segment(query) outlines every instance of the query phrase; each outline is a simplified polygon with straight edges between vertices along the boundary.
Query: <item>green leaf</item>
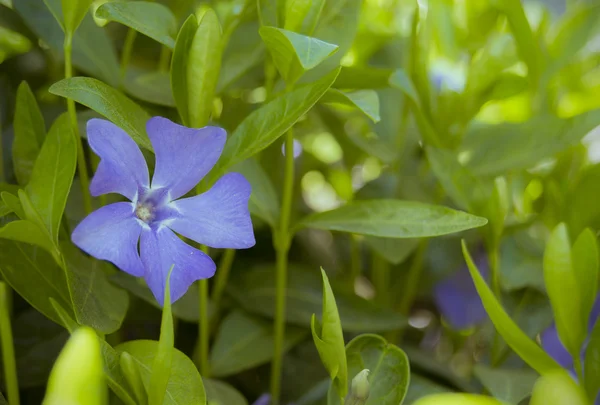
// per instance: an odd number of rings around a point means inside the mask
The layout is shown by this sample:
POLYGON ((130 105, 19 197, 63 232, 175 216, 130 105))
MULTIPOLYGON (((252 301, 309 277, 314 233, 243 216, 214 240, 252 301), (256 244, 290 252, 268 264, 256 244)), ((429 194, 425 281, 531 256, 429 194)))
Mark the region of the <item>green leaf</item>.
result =
POLYGON ((407 238, 427 237, 443 235, 483 226, 487 223, 486 219, 444 207, 409 201, 380 199, 382 200, 374 200, 354 201, 334 210, 317 213, 305 217, 297 226, 362 234, 382 237, 407 238))
POLYGON ((49 300, 51 298, 60 303, 62 307, 69 309, 71 318, 75 316, 71 312, 70 299, 64 272, 55 262, 53 258, 44 250, 36 246, 0 238, 0 272, 4 280, 25 300, 40 312, 53 321, 64 326, 62 320, 56 313, 49 300))
POLYGON ((72 99, 79 103, 88 107, 102 115, 120 127, 131 136, 136 143, 145 149, 153 151, 148 137, 145 131, 146 123, 150 117, 142 108, 119 91, 98 80, 92 78, 78 77, 64 79, 50 86, 49 91, 53 94, 72 99))
POLYGON ((279 198, 271 180, 261 165, 256 159, 250 158, 232 167, 230 171, 242 173, 251 185, 252 189, 249 204, 249 209, 252 214, 257 216, 265 221, 272 227, 276 227, 279 222, 279 215, 280 207, 279 198))
POLYGON ((379 106, 379 99, 377 93, 373 90, 362 90, 350 92, 345 92, 335 89, 329 89, 320 101, 327 104, 337 104, 357 108, 370 118, 375 123, 380 121, 379 106))
POLYGON ((14 55, 26 53, 31 49, 32 45, 31 41, 26 36, 0 25, 0 64, 9 57, 14 55))
POLYGON ((578 237, 572 247, 571 255, 573 268, 578 286, 578 294, 581 307, 580 312, 584 326, 588 324, 588 320, 597 295, 599 278, 598 269, 599 265, 598 258, 599 254, 595 234, 587 227, 578 237))
POLYGON ((248 403, 244 396, 237 391, 234 387, 224 382, 218 380, 205 378, 203 381, 205 387, 208 404, 213 405, 247 405, 248 403))
MULTIPOLYGON (((279 2, 276 0, 258 0, 257 3, 258 10, 258 14, 261 25, 266 26, 279 26, 277 7, 279 2)), ((283 21, 280 22, 283 23, 283 21)))
POLYGON ((61 352, 50 375, 43 405, 56 405, 82 403, 93 405, 108 405, 108 398, 106 386, 102 373, 102 362, 100 344, 98 338, 92 329, 83 327, 74 331, 64 348, 61 352))
POLYGON ((263 26, 258 30, 273 59, 273 61, 279 72, 289 86, 293 85, 305 72, 314 68, 338 50, 338 46, 333 44, 322 41, 316 38, 310 37, 275 27, 263 26))
POLYGON ((177 30, 177 22, 175 17, 169 8, 161 4, 144 1, 130 1, 128 2, 108 2, 103 4, 96 10, 95 15, 109 21, 116 21, 137 31, 155 40, 169 48, 173 49, 175 45, 174 37, 177 30))
MULTIPOLYGON (((38 225, 46 230, 54 244, 58 246, 58 236, 60 224, 75 171, 77 155, 77 143, 66 112, 54 122, 42 147, 34 166, 29 184, 25 187, 25 191, 31 202, 32 207, 39 216, 38 225)), ((27 218, 37 223, 38 218, 27 218)))
POLYGON ((19 198, 8 192, 4 191, 0 193, 0 196, 5 205, 21 219, 26 219, 26 216, 22 206, 19 200, 19 198))
POLYGON ((475 376, 478 378, 491 395, 498 399, 511 404, 517 404, 529 396, 538 377, 538 374, 528 369, 507 369, 491 368, 482 364, 477 364, 474 369, 475 376))
POLYGON ((73 34, 77 29, 81 23, 83 19, 87 13, 90 6, 91 6, 92 0, 61 0, 64 22, 64 29, 67 34, 73 34))
MULTIPOLYGON (((365 405, 401 405, 408 390, 410 377, 410 370, 408 358, 404 352, 396 346, 389 343, 379 335, 365 334, 357 337, 350 341, 346 347, 346 353, 348 364, 348 375, 349 381, 362 370, 366 369, 370 371, 368 378, 370 389, 370 393, 365 405)), ((330 388, 329 397, 329 405, 338 405, 339 401, 332 401, 332 392, 330 388)))
POLYGON ((364 242, 389 262, 395 265, 402 263, 417 247, 419 243, 419 239, 407 239, 387 238, 383 238, 372 236, 367 236, 364 238, 364 242))
POLYGON ((46 130, 44 120, 35 98, 27 82, 23 81, 19 86, 17 92, 14 121, 13 120, 14 132, 14 137, 12 149, 13 162, 16 177, 20 185, 28 184, 34 164, 44 141, 46 134, 46 130))
POLYGON ((413 404, 419 399, 431 394, 440 393, 444 393, 451 392, 451 389, 444 386, 436 383, 426 378, 414 373, 411 373, 410 378, 410 383, 408 391, 404 400, 404 404, 413 404))
POLYGON ((573 405, 590 405, 583 390, 565 370, 557 370, 557 371, 541 377, 535 384, 531 400, 529 405, 562 405, 566 404, 573 405))
MULTIPOLYGON (((173 349, 171 370, 172 370, 168 383, 163 405, 179 405, 183 404, 206 405, 206 395, 202 380, 194 363, 184 354, 177 349, 173 349)), ((159 342, 147 340, 137 340, 123 343, 117 346, 115 349, 117 353, 127 352, 131 355, 138 365, 145 388, 149 393, 150 389, 150 384, 151 368, 158 351, 159 342)))
POLYGON ((68 310, 64 308, 61 304, 51 297, 49 300, 51 305, 61 320, 61 322, 64 326, 69 332, 71 334, 80 327, 68 311, 68 310))
POLYGON ((165 285, 163 307, 160 336, 152 366, 149 389, 148 388, 149 405, 162 405, 164 400, 171 373, 173 372, 172 367, 174 354, 174 342, 173 319, 171 311, 170 284, 170 279, 174 266, 172 265, 168 274, 165 285))
POLYGON ((209 8, 204 13, 198 23, 198 27, 191 42, 188 52, 186 69, 187 103, 189 118, 188 126, 199 128, 207 125, 213 108, 213 100, 215 93, 221 64, 222 50, 221 28, 217 16, 213 10, 209 8))
MULTIPOLYGON (((120 354, 116 350, 103 340, 102 339, 101 344, 102 355, 104 362, 104 373, 107 380, 107 383, 111 389, 125 405, 141 405, 135 401, 129 392, 127 383, 120 367, 120 354)), ((138 361, 136 364, 141 373, 141 369, 138 361)))
POLYGON ((350 66, 351 67, 343 66, 333 86, 338 89, 375 89, 388 88, 390 84, 389 85, 390 76, 394 73, 391 69, 370 67, 350 66))
POLYGON ((600 390, 600 322, 596 322, 591 334, 586 350, 584 364, 584 386, 590 398, 592 398, 596 396, 600 390))
POLYGON ((530 366, 539 373, 544 375, 561 367, 539 346, 526 335, 509 316, 502 307, 485 281, 474 263, 468 251, 466 244, 463 239, 462 246, 463 254, 478 293, 481 299, 487 313, 499 334, 503 337, 507 344, 530 366))
POLYGON ((127 93, 137 99, 150 103, 162 106, 171 107, 175 107, 175 102, 172 95, 170 80, 170 76, 168 72, 156 71, 147 71, 130 67, 127 71, 126 78, 123 83, 124 89, 127 93))
POLYGON ((287 0, 285 3, 286 8, 285 15, 285 23, 284 28, 287 30, 301 33, 307 35, 311 35, 317 26, 318 21, 326 2, 325 0, 287 0))
MULTIPOLYGON (((569 352, 574 356, 578 355, 586 336, 587 328, 587 316, 583 316, 579 279, 574 268, 569 237, 566 225, 561 222, 553 231, 547 242, 544 254, 544 277, 546 288, 552 307, 558 333, 561 340, 569 352), (575 294, 565 295, 564 291, 571 291, 575 294)), ((586 263, 582 259, 581 266, 586 263)), ((581 280, 586 277, 582 273, 581 280)))
MULTIPOLYGON (((114 86, 118 85, 120 78, 117 56, 112 43, 106 31, 96 26, 91 15, 87 14, 73 36, 73 65, 77 68, 90 75, 98 78, 114 86)), ((20 0, 14 3, 15 9, 22 17, 26 25, 56 53, 62 58, 63 52, 64 33, 61 27, 53 15, 59 15, 62 22, 61 0, 43 0, 48 7, 44 6, 40 0, 20 0)))
MULTIPOLYGON (((386 308, 381 308, 373 303, 341 289, 337 290, 335 284, 333 287, 342 324, 343 331, 352 332, 377 331, 388 331, 401 329, 406 326, 406 319, 394 311, 386 308)), ((286 291, 286 320, 290 324, 306 327, 310 326, 312 314, 321 312, 322 302, 322 280, 318 273, 291 263, 288 276, 288 287, 286 291)), ((276 295, 274 271, 272 265, 250 269, 229 282, 228 290, 236 301, 248 312, 273 318, 274 312, 276 295)))
POLYGON ((57 250, 53 242, 49 237, 46 232, 36 224, 30 221, 24 220, 20 220, 16 221, 10 222, 0 229, 0 238, 26 243, 38 246, 44 249, 53 256, 56 261, 60 254, 57 250))
POLYGON ((171 83, 171 87, 176 106, 182 121, 184 125, 189 125, 190 119, 188 107, 188 88, 187 84, 188 80, 189 52, 196 33, 198 28, 198 21, 193 13, 186 20, 180 29, 177 37, 171 61, 170 77, 171 83))
POLYGON ((321 322, 318 321, 315 314, 312 315, 311 322, 311 329, 313 340, 318 351, 322 362, 329 374, 337 393, 337 398, 345 398, 348 391, 348 369, 341 323, 334 295, 325 272, 321 267, 321 271, 323 282, 323 298, 321 322))
POLYGON ((412 404, 413 405, 508 405, 493 398, 481 395, 474 394, 452 393, 441 393, 424 397, 412 404))
POLYGON ((600 110, 593 110, 567 119, 563 119, 553 116, 537 116, 523 123, 504 123, 496 125, 473 126, 467 133, 464 140, 461 153, 468 155, 470 159, 466 164, 472 172, 482 176, 488 176, 502 175, 507 171, 529 168, 544 159, 562 151, 566 148, 577 143, 588 133, 600 124, 600 110))
MULTIPOLYGON (((255 367, 268 362, 273 356, 273 343, 274 339, 272 325, 259 318, 252 316, 240 311, 234 311, 224 319, 217 334, 210 356, 211 374, 217 377, 226 377, 255 367)), ((285 352, 290 349, 306 336, 306 330, 295 327, 287 327, 286 332, 286 338, 284 344, 285 352)))
POLYGON ((147 395, 141 377, 139 367, 130 354, 126 352, 122 352, 119 357, 119 365, 122 373, 129 386, 132 390, 138 403, 144 405, 148 403, 147 395))
POLYGON ((96 260, 86 255, 71 243, 64 241, 60 246, 64 256, 66 268, 66 277, 72 299, 75 318, 79 324, 90 326, 99 332, 105 334, 113 333, 119 329, 127 313, 129 302, 129 297, 126 292, 112 285, 107 278, 107 262, 96 260))
POLYGON ((226 144, 220 159, 211 175, 211 179, 216 179, 230 167, 248 158, 269 146, 288 130, 299 118, 309 111, 312 107, 323 95, 332 84, 339 73, 339 68, 316 82, 302 86, 290 92, 281 95, 250 114, 244 119, 231 135, 226 144))

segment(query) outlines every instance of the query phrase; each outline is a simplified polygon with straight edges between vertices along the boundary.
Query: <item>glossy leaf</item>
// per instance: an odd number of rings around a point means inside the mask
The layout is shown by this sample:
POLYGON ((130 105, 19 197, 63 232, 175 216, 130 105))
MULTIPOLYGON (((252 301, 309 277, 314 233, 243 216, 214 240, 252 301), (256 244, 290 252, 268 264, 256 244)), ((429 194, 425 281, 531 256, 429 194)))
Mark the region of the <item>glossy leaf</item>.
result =
POLYGON ((510 317, 504 310, 483 278, 474 263, 469 253, 465 243, 463 240, 462 245, 463 254, 478 293, 486 310, 487 313, 499 334, 503 337, 507 344, 530 366, 539 373, 544 375, 561 367, 539 346, 526 335, 510 317))
MULTIPOLYGON (((587 329, 587 318, 582 315, 582 305, 579 280, 574 269, 568 232, 565 224, 559 224, 553 231, 547 242, 544 254, 544 281, 553 311, 558 333, 562 342, 572 355, 578 355, 586 335, 587 329), (567 296, 564 291, 572 291, 576 294, 567 296)), ((587 271, 590 267, 580 269, 587 271)), ((582 279, 586 278, 582 274, 582 279)), ((592 285, 590 288, 596 289, 592 285)))
POLYGON ((273 143, 282 135, 321 98, 334 81, 340 69, 330 73, 316 82, 299 87, 292 91, 281 95, 250 114, 244 119, 231 135, 226 144, 220 159, 212 173, 212 178, 215 179, 227 169, 261 151, 273 143))
POLYGON ((13 120, 14 132, 14 136, 12 152, 15 174, 20 185, 28 184, 34 164, 44 141, 46 134, 45 123, 37 102, 27 82, 23 81, 19 86, 17 92, 14 121, 13 120))
POLYGON ((177 37, 171 61, 170 77, 171 83, 171 87, 176 106, 182 121, 184 125, 189 125, 190 119, 189 111, 187 106, 188 100, 188 88, 187 84, 188 80, 189 51, 198 28, 198 21, 193 13, 186 20, 180 29, 177 37))
MULTIPOLYGON (((339 289, 334 284, 333 288, 343 329, 348 332, 381 332, 401 329, 406 326, 406 319, 392 310, 381 308, 369 301, 339 289)), ((317 271, 291 265, 289 271, 286 293, 286 321, 291 324, 306 327, 310 326, 312 314, 321 313, 322 301, 322 281, 317 271)), ((231 279, 228 285, 228 290, 239 304, 248 312, 273 318, 275 310, 275 287, 274 270, 270 265, 251 269, 231 279)))
POLYGON ((584 365, 584 386, 590 398, 592 398, 600 392, 600 322, 596 322, 589 339, 585 354, 584 365))
MULTIPOLYGON (((273 358, 273 343, 274 339, 272 325, 261 319, 239 311, 234 311, 224 319, 216 336, 210 356, 210 366, 212 375, 219 377, 226 377, 266 363, 273 358)), ((286 338, 284 342, 284 351, 288 350, 294 346, 306 336, 306 330, 289 326, 286 330, 286 338)))
POLYGON ((81 23, 91 5, 92 0, 61 0, 63 13, 64 25, 65 32, 68 34, 71 34, 75 32, 81 23))
MULTIPOLYGON (((77 145, 74 133, 72 131, 67 114, 63 114, 54 122, 42 147, 31 174, 31 180, 25 188, 26 193, 36 214, 36 218, 29 217, 27 218, 35 222, 47 232, 54 244, 58 246, 58 236, 60 224, 75 171, 77 155, 77 145)), ((22 197, 20 202, 24 204, 22 197)))
POLYGON ((128 2, 108 2, 103 4, 96 10, 95 15, 109 21, 115 21, 127 26, 155 40, 169 48, 173 49, 175 45, 175 36, 177 23, 175 17, 172 13, 169 8, 161 4, 144 1, 130 1, 128 2))
POLYGON ((343 333, 335 298, 325 271, 321 269, 323 284, 323 300, 321 322, 318 321, 315 314, 312 315, 311 322, 311 329, 313 340, 318 351, 322 362, 328 372, 337 393, 338 398, 345 398, 348 391, 348 369, 345 350, 343 333))
POLYGON ((354 233, 383 237, 408 238, 437 236, 461 231, 482 226, 488 223, 486 219, 444 207, 408 201, 379 199, 375 200, 354 201, 334 210, 316 213, 304 218, 297 226, 354 233))
POLYGON ((221 29, 217 16, 212 9, 207 9, 198 22, 198 26, 188 50, 186 71, 187 77, 187 105, 189 117, 188 126, 199 128, 206 126, 211 115, 214 97, 218 80, 222 54, 221 29))
POLYGON ((263 40, 273 59, 273 61, 279 72, 288 85, 293 85, 305 72, 314 68, 338 50, 338 46, 313 38, 275 27, 265 27, 260 28, 259 32, 263 40))
POLYGON ((244 396, 233 387, 225 382, 213 379, 205 379, 203 381, 206 393, 208 404, 215 405, 247 405, 248 403, 244 396))
POLYGON ((560 370, 541 377, 535 384, 531 400, 529 405, 561 405, 565 404, 574 405, 590 405, 582 388, 564 370, 560 370))
MULTIPOLYGON (((171 373, 163 403, 165 405, 195 404, 202 405, 206 405, 206 396, 204 386, 201 378, 193 362, 184 354, 177 349, 173 349, 172 360, 171 373)), ((130 354, 136 362, 139 368, 144 386, 148 392, 150 389, 150 378, 152 365, 158 351, 159 342, 147 340, 136 340, 120 344, 115 349, 117 353, 126 352, 130 354)))
MULTIPOLYGON (((349 380, 366 368, 370 371, 368 378, 370 389, 370 393, 365 405, 393 405, 402 404, 408 390, 410 379, 410 368, 408 358, 403 351, 380 336, 371 334, 363 334, 350 341, 346 347, 346 353, 348 364, 348 376, 349 380)), ((328 397, 330 405, 338 405, 339 401, 332 400, 332 392, 330 388, 328 397)))
POLYGON ((321 101, 327 104, 337 104, 357 108, 370 118, 374 122, 380 122, 379 105, 379 99, 377 93, 373 90, 361 90, 350 92, 345 92, 335 89, 329 89, 323 97, 321 101))
POLYGON ((137 144, 148 150, 152 150, 151 144, 145 131, 146 123, 150 117, 141 107, 117 90, 96 79, 81 77, 76 77, 68 79, 64 79, 51 85, 49 91, 52 93, 63 97, 72 99, 99 113, 127 132, 137 144))
POLYGON ((482 364, 477 364, 474 370, 475 375, 481 382, 491 395, 498 399, 511 404, 518 404, 531 394, 533 387, 539 376, 538 374, 530 370, 525 369, 491 368, 482 364))

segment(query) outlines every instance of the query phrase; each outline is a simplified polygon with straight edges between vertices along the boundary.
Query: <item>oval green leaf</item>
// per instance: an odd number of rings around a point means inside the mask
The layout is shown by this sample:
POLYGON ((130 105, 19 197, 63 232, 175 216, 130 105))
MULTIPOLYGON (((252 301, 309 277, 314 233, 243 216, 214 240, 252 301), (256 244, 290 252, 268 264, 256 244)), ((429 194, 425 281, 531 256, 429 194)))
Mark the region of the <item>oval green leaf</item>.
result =
POLYGON ((247 401, 243 395, 233 387, 225 382, 213 379, 205 379, 203 380, 205 388, 207 400, 209 405, 248 405, 247 401))

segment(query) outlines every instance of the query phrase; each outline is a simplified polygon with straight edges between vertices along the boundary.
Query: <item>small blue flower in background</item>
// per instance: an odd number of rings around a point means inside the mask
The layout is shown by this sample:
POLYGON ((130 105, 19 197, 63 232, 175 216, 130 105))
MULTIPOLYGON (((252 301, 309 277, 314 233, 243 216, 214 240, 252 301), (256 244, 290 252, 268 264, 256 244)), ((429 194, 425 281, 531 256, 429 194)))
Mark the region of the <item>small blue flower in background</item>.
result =
POLYGON ((147 123, 146 129, 155 152, 155 171, 150 184, 148 167, 140 150, 133 140, 120 128, 106 120, 92 119, 87 124, 88 141, 91 148, 101 159, 90 186, 92 196, 118 192, 131 202, 119 202, 102 207, 85 218, 73 231, 72 240, 82 250, 99 259, 110 261, 123 271, 137 277, 144 277, 155 298, 162 305, 167 274, 174 264, 170 282, 172 303, 180 298, 194 281, 212 277, 217 267, 209 256, 182 241, 175 232, 201 244, 216 248, 248 248, 256 244, 248 206, 251 189, 250 184, 240 173, 225 174, 208 192, 193 197, 178 199, 193 189, 218 161, 227 138, 225 131, 217 126, 194 129, 178 125, 165 118, 153 117, 147 123))
MULTIPOLYGON (((271 396, 268 394, 264 394, 260 396, 252 405, 270 405, 271 403, 271 396)), ((291 402, 289 405, 293 405, 291 402)))
MULTIPOLYGON (((466 264, 456 272, 438 283, 434 288, 434 299, 437 307, 445 321, 455 330, 465 330, 483 322, 488 319, 487 315, 469 272, 466 264)), ((487 258, 485 254, 479 254, 475 259, 475 263, 484 278, 488 277, 489 268, 488 267, 487 258)))
MULTIPOLYGON (((555 324, 553 324, 540 335, 541 342, 543 349, 563 367, 569 371, 572 376, 576 378, 576 373, 574 369, 574 363, 572 357, 560 340, 555 324)), ((598 296, 591 311, 588 322, 588 335, 590 334, 600 316, 600 296, 598 296)), ((582 364, 585 357, 585 353, 587 344, 587 340, 581 352, 582 364)), ((600 405, 600 396, 596 397, 595 405, 600 405)))

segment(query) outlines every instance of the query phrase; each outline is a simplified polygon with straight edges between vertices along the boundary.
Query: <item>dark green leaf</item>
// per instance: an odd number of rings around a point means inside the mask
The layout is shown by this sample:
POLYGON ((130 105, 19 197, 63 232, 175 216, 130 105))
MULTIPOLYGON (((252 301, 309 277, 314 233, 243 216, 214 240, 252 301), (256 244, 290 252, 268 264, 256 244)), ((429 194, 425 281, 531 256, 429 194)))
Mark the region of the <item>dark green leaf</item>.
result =
POLYGON ((329 89, 321 100, 323 103, 332 104, 337 104, 356 108, 360 110, 374 122, 380 122, 379 105, 379 99, 377 93, 373 90, 362 90, 350 92, 345 92, 335 89, 329 89))
MULTIPOLYGON (((210 366, 212 375, 219 377, 226 377, 268 362, 273 356, 273 343, 274 339, 272 325, 259 318, 251 316, 239 311, 235 311, 228 315, 223 321, 217 334, 210 356, 210 366)), ((289 326, 286 330, 286 338, 284 344, 285 352, 290 349, 306 336, 306 330, 289 326)))
POLYGON ((461 231, 482 226, 488 223, 486 219, 444 207, 408 201, 380 199, 382 200, 354 201, 334 210, 317 213, 305 217, 297 226, 304 227, 331 230, 384 237, 405 238, 411 238, 437 236, 461 231))
POLYGON ((343 333, 339 315, 334 295, 325 272, 321 267, 321 271, 323 282, 323 300, 321 322, 318 321, 315 314, 312 315, 311 322, 311 329, 313 340, 318 351, 322 362, 329 374, 336 391, 338 398, 345 398, 348 392, 348 369, 346 357, 343 333))
POLYGON ((64 29, 67 34, 71 34, 75 32, 81 23, 83 19, 87 13, 90 6, 91 6, 92 0, 61 0, 64 22, 64 29))
MULTIPOLYGON (((171 375, 168 384, 163 404, 166 405, 185 405, 189 404, 206 405, 206 396, 202 380, 193 362, 184 354, 177 349, 173 349, 173 356, 171 370, 171 375)), ((152 365, 158 351, 159 342, 147 340, 138 340, 122 343, 115 348, 117 353, 126 352, 132 356, 138 365, 145 388, 149 391, 150 378, 152 365)))
POLYGON ((52 93, 67 98, 71 98, 77 102, 86 106, 101 114, 123 129, 141 146, 151 151, 152 147, 145 131, 146 123, 150 117, 141 107, 117 90, 96 79, 81 77, 75 77, 68 79, 64 79, 52 85, 48 90, 52 93))
POLYGON ((205 387, 208 404, 213 405, 247 405, 248 403, 244 396, 233 387, 225 382, 213 379, 204 379, 203 382, 205 387))
MULTIPOLYGON (((406 324, 406 319, 392 310, 380 308, 371 302, 354 295, 336 289, 334 284, 334 290, 343 330, 350 332, 375 331, 386 331, 402 329, 406 324)), ((321 313, 322 297, 322 280, 318 273, 298 266, 291 265, 289 271, 288 287, 286 291, 287 309, 286 318, 288 323, 306 327, 310 326, 312 313, 321 313)), ((274 317, 276 291, 275 286, 274 269, 270 266, 258 267, 232 278, 228 286, 229 290, 242 307, 249 312, 270 317, 274 317)))
POLYGON ((177 37, 171 61, 170 77, 171 83, 171 87, 176 106, 182 121, 184 125, 189 125, 190 118, 188 107, 188 89, 187 85, 188 79, 189 51, 198 28, 198 22, 194 14, 189 16, 180 29, 177 37))
POLYGON ((13 123, 14 127, 14 136, 12 152, 15 174, 20 185, 28 184, 34 164, 44 141, 46 134, 46 130, 44 120, 35 98, 27 82, 23 81, 18 88, 15 109, 15 115, 13 123))
POLYGON ((402 263, 416 248, 419 243, 419 239, 408 239, 386 238, 371 236, 366 236, 364 239, 366 244, 370 246, 374 250, 389 262, 395 265, 402 263))
POLYGON ((341 89, 377 89, 389 87, 389 81, 393 71, 389 69, 369 67, 364 67, 354 66, 348 67, 344 66, 341 70, 333 86, 333 87, 341 89))
POLYGON ((172 13, 169 8, 161 4, 144 1, 130 1, 128 2, 108 2, 103 4, 96 10, 95 15, 109 21, 115 21, 125 25, 151 38, 172 49, 175 45, 174 35, 175 37, 177 23, 175 17, 172 13))
POLYGON ((450 392, 451 389, 444 386, 438 384, 433 381, 414 373, 411 373, 410 378, 410 383, 408 391, 404 400, 404 404, 408 405, 412 405, 417 400, 428 395, 439 393, 443 393, 450 392))
POLYGON ((162 106, 171 107, 175 107, 175 102, 172 95, 169 73, 160 71, 148 72, 132 68, 128 69, 126 78, 124 82, 124 88, 127 93, 137 99, 162 106))
POLYGON ((489 317, 499 333, 510 347, 528 364, 539 373, 543 375, 561 367, 541 348, 525 334, 509 316, 502 307, 474 264, 463 240, 462 246, 463 254, 478 293, 489 317))
POLYGON ((498 368, 494 369, 482 364, 475 365, 474 373, 491 395, 498 399, 511 404, 518 404, 524 399, 529 396, 538 377, 538 374, 530 370, 524 369, 509 369, 505 368, 501 369, 498 368))

